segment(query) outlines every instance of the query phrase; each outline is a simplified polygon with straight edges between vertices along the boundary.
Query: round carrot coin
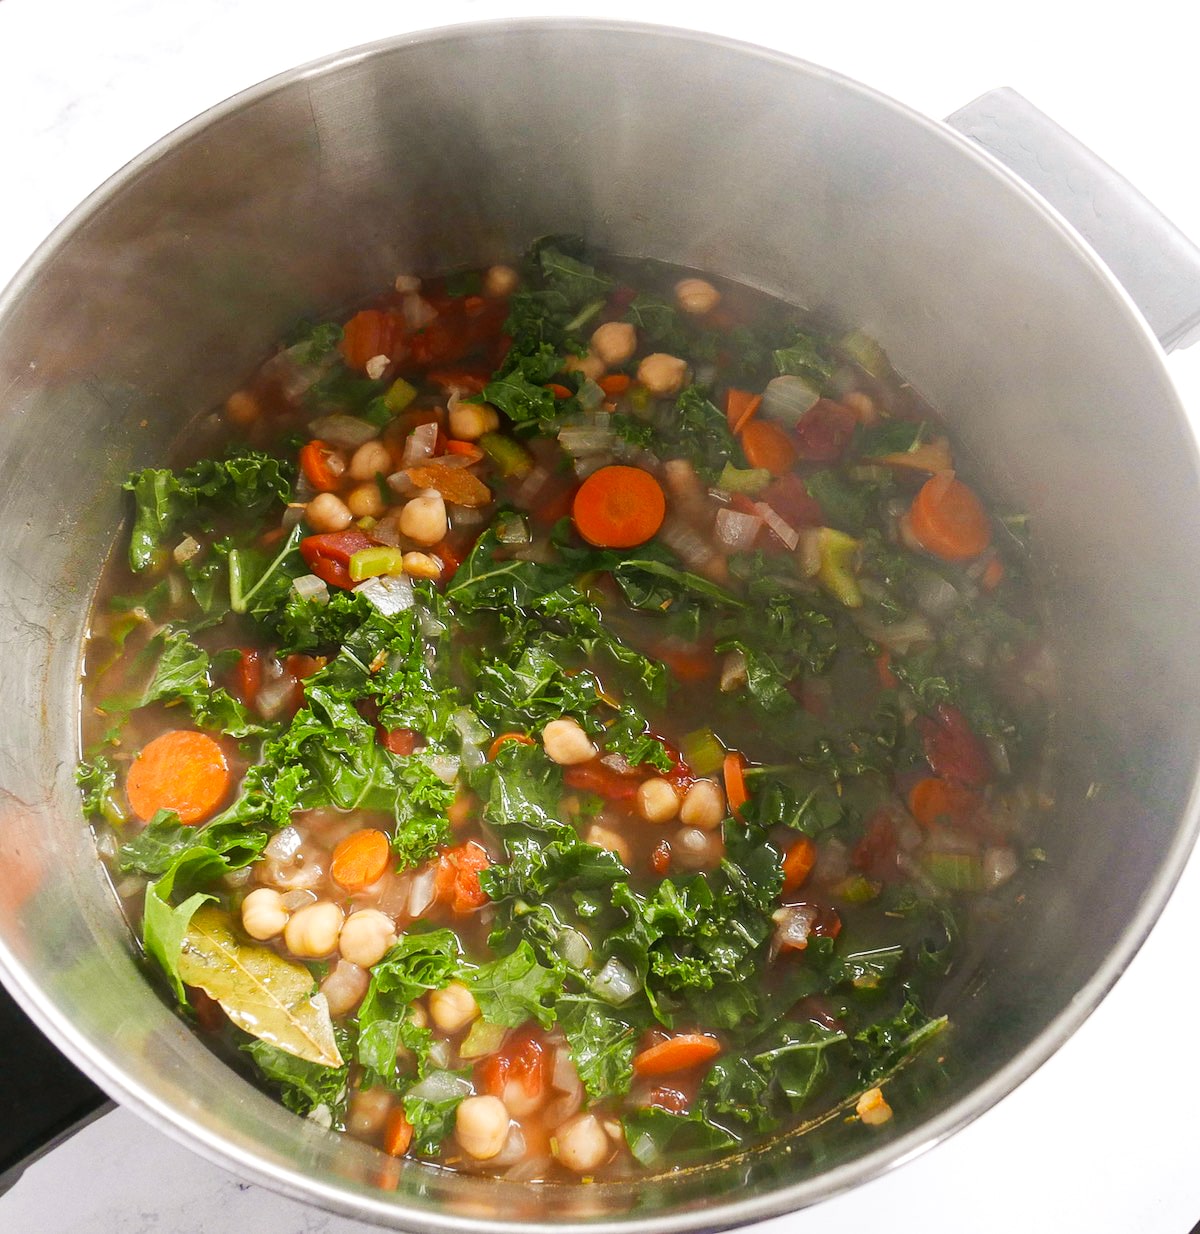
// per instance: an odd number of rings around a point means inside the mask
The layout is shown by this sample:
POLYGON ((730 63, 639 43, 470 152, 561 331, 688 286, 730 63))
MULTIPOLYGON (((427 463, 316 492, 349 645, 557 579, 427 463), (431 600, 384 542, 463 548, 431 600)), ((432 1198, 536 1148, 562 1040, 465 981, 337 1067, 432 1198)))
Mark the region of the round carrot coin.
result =
POLYGON ((131 765, 126 780, 126 794, 131 810, 140 819, 148 822, 160 809, 173 810, 184 825, 194 825, 210 817, 221 803, 228 790, 230 775, 224 752, 214 739, 200 732, 189 730, 173 730, 159 736, 145 746, 131 765))
POLYGON ((330 873, 333 879, 349 892, 361 891, 380 879, 387 870, 391 851, 390 841, 385 833, 377 829, 367 828, 352 833, 340 841, 333 850, 330 866, 330 873))
POLYGON ((643 544, 654 536, 663 522, 666 506, 663 490, 653 476, 639 468, 622 465, 612 465, 599 469, 585 480, 575 495, 572 510, 575 526, 582 538, 594 546, 602 548, 628 548, 643 544))
POLYGON ((949 472, 936 475, 926 482, 914 498, 910 512, 910 522, 913 535, 928 552, 947 561, 965 561, 977 556, 987 548, 991 540, 991 529, 987 514, 975 493, 949 472))

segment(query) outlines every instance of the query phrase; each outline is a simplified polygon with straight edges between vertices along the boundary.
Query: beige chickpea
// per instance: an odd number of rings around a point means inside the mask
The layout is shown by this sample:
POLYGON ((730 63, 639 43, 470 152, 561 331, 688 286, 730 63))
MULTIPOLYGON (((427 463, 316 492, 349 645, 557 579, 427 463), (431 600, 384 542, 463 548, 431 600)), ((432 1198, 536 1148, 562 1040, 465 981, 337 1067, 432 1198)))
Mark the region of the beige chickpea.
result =
POLYGON ((518 286, 519 278, 516 270, 506 265, 493 265, 486 272, 483 282, 483 291, 486 296, 494 298, 501 298, 512 294, 518 286))
POLYGON ((698 828, 684 827, 678 831, 672 843, 672 855, 682 867, 694 870, 715 868, 724 856, 724 843, 722 835, 716 831, 705 831, 698 828))
POLYGON ((458 1143, 468 1155, 478 1160, 489 1160, 499 1154, 507 1139, 510 1121, 508 1110, 500 1098, 490 1095, 466 1097, 457 1107, 455 1132, 458 1143))
POLYGON ((879 418, 878 408, 873 398, 864 392, 860 391, 852 391, 844 396, 841 401, 844 405, 853 411, 861 423, 869 426, 877 422, 879 418))
POLYGON ((585 836, 586 842, 614 853, 627 868, 630 864, 632 859, 632 852, 629 844, 625 838, 614 830, 598 822, 591 824, 585 836))
POLYGON ((685 796, 679 812, 680 821, 685 826, 709 831, 719 826, 726 814, 726 806, 725 795, 720 786, 711 780, 701 779, 692 784, 685 796))
POLYGON ((391 918, 378 909, 362 909, 351 914, 342 925, 339 936, 338 947, 343 958, 365 969, 369 968, 381 959, 397 940, 394 925, 391 918))
POLYGON ((330 1014, 335 1017, 347 1014, 356 1009, 365 997, 371 978, 364 968, 342 957, 322 980, 319 989, 326 999, 330 1014))
POLYGON ((419 1002, 415 1001, 409 1005, 408 1012, 408 1019, 415 1026, 422 1029, 429 1027, 429 1018, 424 1006, 419 1002))
POLYGON ((420 492, 406 504, 401 511, 398 522, 400 533, 420 544, 432 546, 446 537, 448 525, 444 499, 437 490, 427 489, 420 492))
POLYGON ((299 958, 319 958, 330 954, 336 947, 343 918, 341 908, 329 901, 321 901, 302 908, 293 914, 285 927, 284 938, 287 949, 299 958))
POLYGON ((583 356, 569 355, 562 367, 564 372, 579 372, 592 381, 598 381, 606 373, 606 364, 595 352, 589 352, 583 356))
POLYGON ((567 716, 547 724, 541 734, 546 755, 554 762, 564 767, 587 762, 596 757, 599 751, 577 721, 567 716))
POLYGON ((351 458, 348 469, 351 478, 358 481, 374 480, 377 475, 387 475, 392 469, 392 461, 390 452, 380 440, 372 440, 360 445, 351 458))
POLYGON ((683 359, 664 353, 652 353, 641 360, 637 372, 637 379, 654 395, 663 397, 678 393, 683 386, 687 370, 687 363, 683 359))
POLYGON ((471 991, 461 982, 453 981, 445 987, 431 992, 428 997, 429 1015, 438 1029, 449 1034, 458 1032, 479 1016, 480 1009, 471 991))
POLYGON ((328 492, 322 492, 308 502, 305 511, 305 519, 314 530, 320 533, 344 530, 354 519, 349 507, 335 494, 328 492))
POLYGON ((241 909, 243 929, 254 939, 261 941, 273 939, 282 934, 288 922, 290 914, 283 904, 281 894, 274 889, 262 887, 250 892, 243 901, 241 909))
POLYGON ((680 310, 690 315, 703 315, 714 309, 721 299, 721 293, 708 281, 698 278, 687 278, 678 282, 675 287, 675 301, 680 310))
POLYGON ((366 1138, 381 1130, 394 1104, 394 1097, 388 1090, 380 1085, 355 1091, 351 1097, 347 1111, 346 1128, 352 1135, 366 1138))
POLYGON ((637 334, 633 325, 627 322, 613 321, 602 324, 593 332, 590 342, 590 350, 605 364, 610 367, 615 367, 625 364, 633 355, 637 346, 637 334))
POLYGON ((489 404, 455 401, 448 412, 448 426, 450 437, 466 441, 475 441, 486 434, 497 430, 499 426, 499 417, 496 409, 489 404))
POLYGON ((577 1173, 584 1174, 594 1171, 606 1161, 612 1150, 612 1145, 600 1121, 594 1114, 582 1113, 570 1119, 556 1130, 553 1142, 554 1156, 567 1168, 577 1173))
POLYGON ((355 518, 371 517, 378 518, 386 511, 387 505, 377 483, 372 480, 358 484, 348 493, 345 499, 346 506, 355 518))
POLYGON ((652 777, 639 785, 636 796, 636 806, 638 814, 645 820, 652 823, 664 823, 676 817, 680 809, 680 800, 676 789, 669 781, 661 777, 652 777))
POLYGON ((256 398, 247 391, 237 391, 228 398, 225 404, 225 417, 231 423, 244 428, 255 421, 261 413, 261 408, 256 398))
POLYGON ((413 551, 402 554, 402 562, 405 573, 415 578, 435 579, 440 578, 443 568, 439 562, 427 554, 413 551))

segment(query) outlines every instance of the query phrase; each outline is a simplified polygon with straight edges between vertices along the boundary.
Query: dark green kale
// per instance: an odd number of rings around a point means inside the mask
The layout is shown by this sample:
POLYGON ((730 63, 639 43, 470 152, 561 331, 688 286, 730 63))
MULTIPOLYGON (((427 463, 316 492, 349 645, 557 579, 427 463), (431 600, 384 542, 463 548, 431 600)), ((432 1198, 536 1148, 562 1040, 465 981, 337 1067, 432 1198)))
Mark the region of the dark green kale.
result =
POLYGON ((714 482, 727 464, 737 468, 744 468, 748 466, 740 444, 730 429, 726 415, 710 400, 705 389, 695 384, 685 388, 676 399, 674 419, 669 427, 661 431, 660 453, 689 460, 704 479, 714 482))
POLYGON ((510 1028, 519 1026, 530 1019, 535 1019, 545 1028, 550 1028, 556 1020, 556 1001, 562 989, 564 974, 557 966, 549 967, 540 964, 530 944, 523 939, 513 951, 463 974, 463 980, 474 995, 484 1019, 490 1023, 510 1028))
POLYGON ((117 783, 117 772, 112 760, 101 754, 90 760, 81 760, 76 769, 75 775, 76 783, 82 794, 82 806, 85 815, 102 818, 111 822, 120 821, 121 814, 114 795, 117 783))
POLYGON ((281 1101, 289 1109, 304 1117, 324 1107, 328 1112, 332 1123, 336 1125, 341 1123, 347 1105, 349 1063, 339 1067, 328 1067, 299 1058, 278 1048, 263 1040, 253 1040, 241 1047, 250 1056, 265 1079, 278 1089, 281 1101))
POLYGON ((775 350, 773 355, 776 372, 781 375, 797 375, 810 382, 822 393, 828 392, 835 365, 824 341, 810 334, 798 330, 790 344, 775 350))

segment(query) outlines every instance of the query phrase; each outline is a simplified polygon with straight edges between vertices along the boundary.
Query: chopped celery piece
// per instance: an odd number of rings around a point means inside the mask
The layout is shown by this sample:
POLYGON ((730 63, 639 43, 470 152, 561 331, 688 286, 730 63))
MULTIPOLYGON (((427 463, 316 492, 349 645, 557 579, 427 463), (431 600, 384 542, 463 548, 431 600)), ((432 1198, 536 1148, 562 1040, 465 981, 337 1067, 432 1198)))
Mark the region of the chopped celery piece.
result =
POLYGON ((472 1060, 494 1053, 502 1043, 506 1030, 503 1026, 490 1023, 482 1019, 476 1019, 459 1048, 459 1057, 463 1060, 472 1060))
POLYGON ((386 546, 372 546, 353 553, 349 559, 348 568, 352 582, 360 582, 372 577, 387 575, 402 575, 404 571, 402 549, 386 546))
POLYGON ((861 331, 856 330, 840 339, 838 345, 842 351, 869 375, 882 380, 892 373, 892 366, 886 354, 878 342, 861 331))
POLYGON ((820 531, 819 548, 819 565, 816 577, 821 586, 844 606, 850 608, 862 607, 863 598, 857 582, 855 571, 860 541, 844 533, 828 527, 822 527, 820 531))
POLYGON ((382 397, 384 403, 390 412, 397 414, 406 409, 417 396, 417 390, 409 383, 401 378, 397 378, 382 397))
POLYGON ((499 542, 505 544, 526 544, 530 542, 531 537, 527 522, 523 515, 515 512, 507 511, 501 513, 496 519, 496 534, 499 542))
POLYGON ((770 471, 764 468, 739 469, 726 462, 717 482, 717 487, 728 492, 756 495, 769 485, 772 477, 770 471))
POLYGON ((628 397, 632 408, 635 412, 644 413, 649 406, 651 395, 649 389, 643 385, 636 383, 629 388, 628 397))
POLYGON ((925 860, 925 869, 932 881, 946 890, 959 891, 978 891, 983 889, 982 869, 980 859, 972 854, 960 853, 935 852, 929 854, 925 860))
POLYGON ((851 904, 864 904, 874 899, 881 893, 882 885, 878 882, 871 880, 860 873, 846 877, 832 889, 833 894, 851 904))
POLYGON ((533 465, 532 458, 522 445, 511 438, 495 433, 487 433, 480 437, 477 444, 493 462, 504 478, 517 478, 528 474, 533 465))
POLYGON ((701 776, 706 776, 714 773, 722 767, 725 754, 725 748, 710 728, 705 728, 685 735, 681 742, 681 752, 685 762, 692 771, 701 776))

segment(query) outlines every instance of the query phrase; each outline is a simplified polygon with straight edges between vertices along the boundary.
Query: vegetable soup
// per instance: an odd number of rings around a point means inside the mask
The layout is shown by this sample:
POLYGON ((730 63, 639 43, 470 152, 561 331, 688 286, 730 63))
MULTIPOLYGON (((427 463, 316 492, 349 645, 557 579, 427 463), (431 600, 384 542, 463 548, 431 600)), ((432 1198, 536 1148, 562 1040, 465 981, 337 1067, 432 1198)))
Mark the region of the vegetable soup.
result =
POLYGON ((1055 671, 1029 590, 1023 520, 987 509, 943 427, 873 342, 731 283, 649 263, 598 261, 573 237, 539 240, 519 264, 425 280, 409 276, 343 321, 304 326, 190 436, 179 466, 131 475, 132 529, 101 584, 87 648, 81 791, 120 899, 141 936, 150 975, 212 1046, 297 1113, 394 1154, 528 1181, 615 1178, 705 1160, 838 1110, 872 1134, 893 1117, 888 1080, 920 1049, 952 1050, 954 1033, 937 1000, 974 922, 1003 910, 1051 802, 1045 787, 1055 671))

